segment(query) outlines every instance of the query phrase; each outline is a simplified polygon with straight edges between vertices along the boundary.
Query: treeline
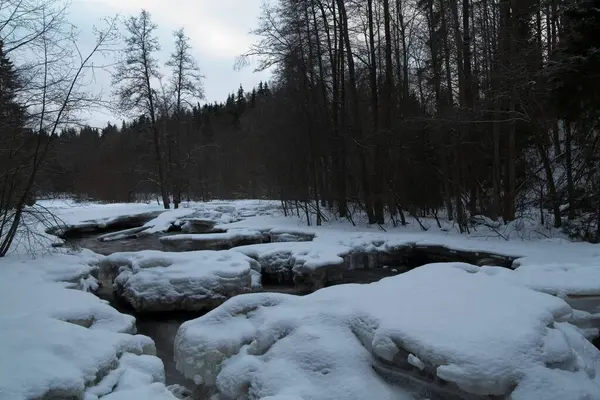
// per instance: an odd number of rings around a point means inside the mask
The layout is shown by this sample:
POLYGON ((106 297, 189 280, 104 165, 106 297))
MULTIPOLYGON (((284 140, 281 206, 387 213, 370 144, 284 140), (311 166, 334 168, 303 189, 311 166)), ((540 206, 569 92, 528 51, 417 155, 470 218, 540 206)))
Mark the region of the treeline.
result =
MULTIPOLYGON (((261 84, 249 93, 240 88, 238 93, 230 95, 225 103, 218 103, 182 109, 180 113, 158 117, 157 122, 164 169, 166 191, 177 207, 182 200, 209 200, 217 198, 278 198, 279 192, 271 187, 264 169, 264 149, 257 148, 261 134, 256 129, 267 124, 266 119, 273 116, 269 109, 272 105, 272 93, 267 84, 261 84)), ((150 120, 144 115, 132 121, 123 123, 119 126, 108 124, 103 130, 89 127, 64 129, 57 139, 46 164, 45 174, 41 176, 39 189, 45 193, 68 193, 83 198, 111 202, 132 202, 142 199, 155 201, 159 189, 157 168, 150 120)))

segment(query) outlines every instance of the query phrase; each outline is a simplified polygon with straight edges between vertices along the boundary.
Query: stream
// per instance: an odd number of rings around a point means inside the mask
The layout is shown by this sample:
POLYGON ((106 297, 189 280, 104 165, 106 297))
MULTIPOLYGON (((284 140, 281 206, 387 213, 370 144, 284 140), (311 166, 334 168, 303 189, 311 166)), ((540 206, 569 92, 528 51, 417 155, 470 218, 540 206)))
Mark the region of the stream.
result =
MULTIPOLYGON (((138 313, 131 307, 115 297, 110 282, 104 282, 102 287, 97 294, 100 298, 109 301, 110 305, 120 312, 134 316, 136 320, 137 333, 153 338, 156 348, 156 354, 163 362, 165 369, 166 385, 178 384, 192 391, 196 385, 193 381, 186 379, 176 368, 174 357, 174 340, 180 326, 186 321, 198 318, 203 315, 202 313, 182 312, 143 314, 138 313)), ((160 236, 156 235, 143 236, 139 238, 127 239, 105 242, 98 240, 99 234, 92 234, 68 239, 67 244, 74 248, 85 248, 102 255, 109 255, 119 252, 133 252, 145 250, 162 250, 159 238, 169 233, 160 236)), ((272 284, 265 284, 260 292, 276 292, 292 294, 299 294, 296 288, 272 284)))
MULTIPOLYGON (((137 312, 130 306, 121 301, 114 295, 111 282, 103 282, 103 286, 96 295, 106 300, 116 309, 123 313, 136 317, 137 333, 150 337, 155 343, 157 356, 164 362, 166 385, 179 385, 193 392, 196 387, 193 381, 186 379, 176 368, 174 357, 174 340, 179 328, 184 322, 200 317, 204 313, 178 312, 143 314, 137 312)), ((456 251, 431 246, 426 249, 421 249, 395 260, 388 260, 378 268, 343 268, 328 276, 327 286, 348 283, 367 283, 377 281, 386 277, 400 274, 418 266, 432 262, 446 261, 453 258, 463 261, 472 261, 469 256, 485 260, 489 256, 476 253, 460 254, 456 251)), ((91 233, 76 237, 72 237, 67 240, 68 246, 75 248, 85 248, 102 255, 109 255, 119 252, 135 252, 145 250, 163 250, 159 235, 150 235, 136 238, 105 242, 98 241, 99 233, 91 233)), ((276 292, 300 295, 307 292, 300 292, 297 287, 282 284, 283 282, 263 274, 263 286, 260 292, 276 292)), ((352 264, 361 265, 371 265, 370 254, 357 254, 353 258, 346 261, 352 264)), ((508 258, 504 261, 507 267, 513 262, 508 258)), ((598 348, 600 344, 597 338, 594 343, 598 348)))
MULTIPOLYGON (((194 388, 194 383, 183 376, 176 368, 174 357, 174 340, 180 326, 186 321, 200 317, 203 314, 189 313, 141 314, 135 312, 131 307, 115 298, 110 282, 103 282, 103 286, 97 294, 101 298, 110 302, 111 306, 120 312, 134 316, 136 320, 137 333, 153 338, 156 348, 156 354, 163 362, 165 369, 166 385, 178 384, 190 390, 194 388)), ((108 255, 119 252, 132 252, 144 250, 162 250, 158 236, 152 235, 134 239, 126 239, 117 241, 103 242, 96 239, 100 234, 69 239, 69 246, 88 249, 102 255, 108 255)))
MULTIPOLYGON (((137 332, 153 339, 156 346, 157 356, 164 362, 167 385, 179 384, 192 391, 195 386, 194 383, 183 376, 176 368, 174 357, 174 340, 180 326, 185 322, 199 317, 204 314, 185 312, 174 312, 159 314, 141 314, 114 296, 111 282, 103 282, 103 286, 96 295, 108 301, 114 308, 123 313, 133 315, 136 319, 137 332)), ((113 241, 101 241, 97 239, 102 233, 90 233, 73 236, 67 239, 67 245, 74 248, 85 248, 102 255, 109 255, 119 252, 135 252, 145 250, 163 250, 160 240, 161 236, 176 234, 176 232, 159 235, 151 235, 113 241)), ((332 282, 333 284, 346 283, 365 283, 377 281, 383 278, 405 272, 404 268, 400 267, 399 269, 392 268, 364 269, 345 271, 339 278, 340 282, 332 282)), ((296 287, 269 280, 263 277, 263 287, 258 292, 275 292, 300 295, 306 293, 300 293, 296 287)))

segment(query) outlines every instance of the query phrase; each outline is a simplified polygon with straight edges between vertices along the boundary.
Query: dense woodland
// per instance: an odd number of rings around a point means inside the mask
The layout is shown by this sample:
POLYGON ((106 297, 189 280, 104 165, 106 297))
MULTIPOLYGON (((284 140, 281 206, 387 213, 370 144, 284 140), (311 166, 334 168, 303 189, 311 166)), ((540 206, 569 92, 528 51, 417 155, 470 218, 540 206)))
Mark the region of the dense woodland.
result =
MULTIPOLYGON (((527 215, 589 241, 600 237, 600 126, 600 0, 273 0, 264 7, 257 31, 257 43, 237 61, 237 67, 273 70, 273 81, 245 90, 241 87, 222 103, 202 103, 202 79, 184 31, 174 32, 175 51, 169 60, 158 60, 155 27, 147 11, 125 20, 122 30, 127 54, 114 71, 113 84, 119 111, 132 115, 121 124, 97 128, 62 125, 59 133, 28 127, 26 119, 7 119, 49 145, 29 194, 65 193, 103 201, 130 201, 160 197, 167 208, 188 199, 241 198, 281 199, 286 204, 301 205, 318 225, 327 214, 349 219, 358 209, 367 215, 370 223, 405 223, 407 216, 439 216, 454 220, 463 232, 469 229, 470 216, 483 215, 491 220, 508 221, 527 215), (161 78, 159 65, 166 63, 172 75, 161 78)), ((12 66, 9 54, 2 57, 0 109, 3 120, 20 98, 11 98, 12 66)), ((2 153, 13 147, 2 142, 2 153)))

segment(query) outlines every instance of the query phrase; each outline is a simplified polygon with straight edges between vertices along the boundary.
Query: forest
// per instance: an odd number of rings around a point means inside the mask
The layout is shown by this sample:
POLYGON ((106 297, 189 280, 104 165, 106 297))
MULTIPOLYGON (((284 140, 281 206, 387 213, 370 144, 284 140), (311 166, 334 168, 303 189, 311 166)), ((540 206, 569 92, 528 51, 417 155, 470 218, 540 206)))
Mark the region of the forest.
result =
MULTIPOLYGON (((174 33, 175 51, 168 60, 159 60, 155 23, 147 11, 115 23, 122 32, 126 55, 112 72, 116 108, 131 115, 120 124, 97 127, 70 124, 58 118, 53 124, 31 124, 31 109, 24 105, 19 88, 28 84, 5 42, 0 51, 0 113, 2 125, 0 181, 3 215, 15 216, 6 210, 24 210, 33 197, 59 193, 110 203, 160 199, 167 209, 189 199, 269 198, 305 214, 317 225, 331 216, 352 219, 356 213, 365 213, 370 224, 406 224, 408 216, 446 218, 455 221, 461 232, 467 232, 474 217, 483 216, 488 220, 506 222, 521 218, 532 218, 586 240, 597 241, 600 237, 600 130, 600 0, 278 0, 265 3, 258 25, 255 44, 239 57, 234 67, 273 71, 272 80, 249 89, 240 87, 221 103, 203 103, 202 76, 193 57, 190 42, 183 29, 174 33), (167 64, 172 76, 161 77, 158 65, 167 64)), ((111 40, 112 25, 101 39, 111 40)), ((0 231, 8 229, 4 218, 0 231)))

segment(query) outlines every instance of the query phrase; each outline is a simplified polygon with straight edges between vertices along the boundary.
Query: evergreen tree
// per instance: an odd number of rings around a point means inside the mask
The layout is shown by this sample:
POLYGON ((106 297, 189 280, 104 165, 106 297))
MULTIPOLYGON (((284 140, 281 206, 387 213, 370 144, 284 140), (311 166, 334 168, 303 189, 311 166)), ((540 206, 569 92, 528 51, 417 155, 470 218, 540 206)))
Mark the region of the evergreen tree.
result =
POLYGON ((243 113, 245 110, 247 104, 244 90, 241 84, 237 92, 236 100, 236 104, 239 113, 243 113))
POLYGON ((251 93, 251 100, 250 107, 253 108, 255 107, 256 103, 256 97, 257 95, 256 88, 253 88, 252 92, 251 93))
POLYGON ((554 75, 556 96, 559 114, 563 117, 573 120, 581 118, 597 119, 600 108, 600 40, 600 0, 572 0, 564 11, 565 25, 565 36, 558 54, 558 63, 554 75))

